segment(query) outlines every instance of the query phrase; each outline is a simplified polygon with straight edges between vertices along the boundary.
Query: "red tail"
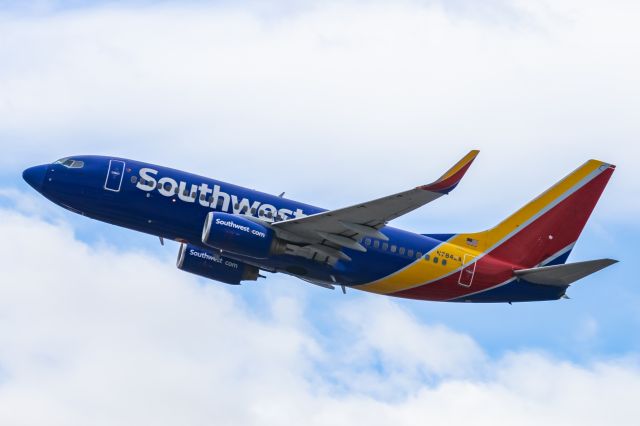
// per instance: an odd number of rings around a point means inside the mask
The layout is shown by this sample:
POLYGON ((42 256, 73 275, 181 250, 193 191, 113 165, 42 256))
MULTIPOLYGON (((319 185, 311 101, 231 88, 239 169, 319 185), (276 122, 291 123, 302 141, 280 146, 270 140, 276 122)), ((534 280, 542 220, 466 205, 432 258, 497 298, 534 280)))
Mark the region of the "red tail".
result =
POLYGON ((566 255, 578 238, 616 167, 600 161, 590 160, 551 188, 495 227, 487 231, 464 235, 468 244, 489 253, 494 257, 525 268, 529 268, 543 264, 547 264, 557 258, 564 262, 566 255))

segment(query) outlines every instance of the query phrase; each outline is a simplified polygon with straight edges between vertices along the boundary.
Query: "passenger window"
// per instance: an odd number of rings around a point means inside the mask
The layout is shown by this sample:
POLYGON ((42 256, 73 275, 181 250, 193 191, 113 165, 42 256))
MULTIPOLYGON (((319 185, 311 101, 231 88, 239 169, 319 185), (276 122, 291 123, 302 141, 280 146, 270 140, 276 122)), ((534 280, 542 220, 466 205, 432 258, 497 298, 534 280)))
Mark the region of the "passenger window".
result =
POLYGON ((424 259, 426 260, 424 261, 428 261, 430 260, 430 256, 429 254, 425 254, 424 259))
POLYGON ((251 210, 251 214, 254 215, 256 214, 256 208, 252 208, 251 210))
POLYGON ((422 253, 418 251, 416 254, 416 258, 419 259, 422 257, 422 253))
POLYGON ((414 251, 411 249, 409 249, 407 253, 408 257, 413 257, 414 255, 414 251))
POLYGON ((200 198, 201 201, 205 201, 206 195, 203 193, 201 193, 200 198))
POLYGON ((364 241, 364 243, 366 246, 370 246, 371 244, 371 240, 368 238, 367 237, 364 241))
POLYGON ((137 178, 136 176, 132 176, 131 179, 131 183, 135 184, 136 182, 137 184, 137 178))
POLYGON ((382 250, 385 251, 387 250, 389 246, 388 243, 383 243, 382 246, 382 250))
POLYGON ((405 253, 405 249, 404 247, 400 247, 399 249, 399 253, 400 255, 404 255, 405 253))
POLYGON ((436 263, 437 264, 439 259, 437 258, 439 257, 434 257, 433 259, 433 263, 436 263))
POLYGON ((446 266, 447 262, 446 259, 443 259, 442 261, 442 265, 445 266, 446 266))
POLYGON ((373 244, 374 248, 378 249, 380 246, 380 241, 376 240, 374 240, 373 244))
POLYGON ((392 253, 396 253, 397 250, 397 246, 395 245, 391 245, 391 251, 392 253))

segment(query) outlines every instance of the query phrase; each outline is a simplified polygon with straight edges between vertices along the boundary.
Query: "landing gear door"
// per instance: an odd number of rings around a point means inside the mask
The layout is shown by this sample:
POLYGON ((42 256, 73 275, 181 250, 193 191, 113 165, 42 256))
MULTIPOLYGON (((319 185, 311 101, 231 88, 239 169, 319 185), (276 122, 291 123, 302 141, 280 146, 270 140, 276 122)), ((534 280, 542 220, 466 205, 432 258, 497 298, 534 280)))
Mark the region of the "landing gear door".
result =
POLYGON ((477 263, 475 260, 476 256, 465 254, 463 262, 466 266, 462 269, 459 277, 458 284, 464 287, 470 287, 472 283, 475 273, 477 263))
POLYGON ((118 160, 110 160, 106 179, 104 187, 105 190, 116 192, 119 192, 121 187, 124 175, 125 167, 125 162, 118 160))

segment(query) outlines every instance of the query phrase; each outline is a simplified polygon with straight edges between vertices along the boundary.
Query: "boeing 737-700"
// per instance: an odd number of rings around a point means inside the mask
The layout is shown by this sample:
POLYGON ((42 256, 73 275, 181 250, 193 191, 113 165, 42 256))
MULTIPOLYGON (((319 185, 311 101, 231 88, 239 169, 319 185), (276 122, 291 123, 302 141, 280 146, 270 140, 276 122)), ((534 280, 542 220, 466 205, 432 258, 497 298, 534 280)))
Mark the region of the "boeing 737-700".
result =
POLYGON ((449 193, 458 185, 479 152, 471 151, 435 182, 377 199, 334 210, 329 210, 173 169, 121 158, 98 156, 74 156, 24 170, 23 178, 45 197, 62 207, 87 217, 181 243, 177 264, 179 269, 230 285, 263 277, 262 271, 288 274, 326 288, 352 288, 385 295, 421 300, 467 302, 514 302, 555 300, 563 297, 570 284, 616 262, 610 259, 566 263, 569 255, 615 168, 602 161, 590 160, 538 197, 491 229, 476 233, 420 234, 388 226, 389 222, 449 193))

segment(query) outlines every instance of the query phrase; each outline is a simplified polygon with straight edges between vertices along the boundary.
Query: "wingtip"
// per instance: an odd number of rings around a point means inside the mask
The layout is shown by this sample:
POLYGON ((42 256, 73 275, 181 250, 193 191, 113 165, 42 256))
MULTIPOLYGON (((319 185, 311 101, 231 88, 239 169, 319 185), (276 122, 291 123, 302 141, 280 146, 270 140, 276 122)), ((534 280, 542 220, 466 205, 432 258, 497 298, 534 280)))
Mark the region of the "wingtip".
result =
POLYGON ((480 152, 479 150, 471 150, 461 159, 450 169, 442 176, 444 177, 454 171, 454 170, 462 167, 473 162, 480 152))
POLYGON ((479 153, 479 150, 471 150, 460 160, 437 180, 434 183, 418 187, 421 189, 446 194, 453 190, 459 183, 479 153))
POLYGON ((478 155, 480 151, 478 150, 471 150, 460 160, 443 175, 439 180, 443 180, 455 175, 463 171, 461 178, 464 174, 468 168, 473 162, 478 155))

